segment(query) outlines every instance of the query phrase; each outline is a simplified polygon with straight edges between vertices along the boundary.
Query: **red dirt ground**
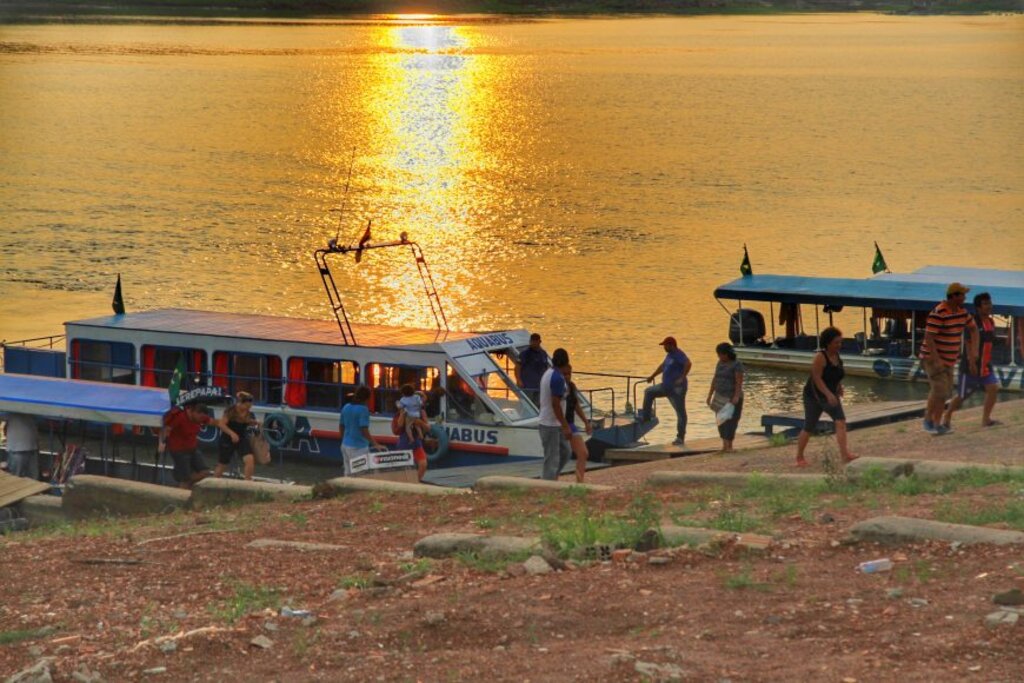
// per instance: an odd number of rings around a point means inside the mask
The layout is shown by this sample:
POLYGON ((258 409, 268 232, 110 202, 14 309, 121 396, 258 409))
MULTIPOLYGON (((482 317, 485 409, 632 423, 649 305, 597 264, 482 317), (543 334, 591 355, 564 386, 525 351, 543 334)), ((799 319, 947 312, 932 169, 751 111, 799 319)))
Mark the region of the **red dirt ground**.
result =
MULTIPOLYGON (((1021 681, 1024 624, 987 628, 993 594, 1024 585, 1024 552, 1021 548, 924 543, 898 548, 840 544, 852 522, 889 512, 930 518, 1024 500, 1024 488, 1015 483, 908 497, 884 492, 824 495, 800 511, 774 516, 732 492, 704 489, 645 490, 638 483, 652 469, 694 468, 774 471, 788 468, 794 449, 790 446, 765 451, 622 467, 589 475, 595 483, 618 483, 615 493, 585 495, 485 492, 466 497, 428 499, 372 494, 114 522, 81 523, 72 527, 10 535, 0 541, 0 674, 11 674, 51 656, 54 681, 94 672, 104 680, 449 681, 691 680, 698 681, 881 681, 1021 681), (586 508, 591 519, 623 512, 643 500, 665 520, 709 523, 725 512, 748 515, 776 540, 768 552, 754 553, 729 545, 712 550, 656 550, 668 563, 622 562, 584 564, 537 577, 475 566, 456 559, 418 561, 411 557, 412 546, 421 536, 444 531, 536 535, 540 518, 570 518, 586 508), (310 552, 245 547, 257 537, 339 544, 343 550, 310 552), (147 640, 206 627, 220 629, 178 639, 176 650, 165 652, 147 640), (857 563, 881 557, 897 561, 892 572, 869 575, 856 572, 857 563), (283 617, 266 604, 311 610, 315 620, 283 617), (261 634, 273 643, 266 650, 250 644, 261 634), (26 630, 53 628, 52 632, 25 637, 26 630)), ((920 436, 915 422, 852 433, 852 447, 864 455, 894 455, 1020 461, 1024 440, 1024 406, 999 405, 1001 428, 971 430, 972 411, 964 411, 961 430, 942 441, 920 436)), ((819 454, 828 442, 821 439, 809 452, 819 454)))

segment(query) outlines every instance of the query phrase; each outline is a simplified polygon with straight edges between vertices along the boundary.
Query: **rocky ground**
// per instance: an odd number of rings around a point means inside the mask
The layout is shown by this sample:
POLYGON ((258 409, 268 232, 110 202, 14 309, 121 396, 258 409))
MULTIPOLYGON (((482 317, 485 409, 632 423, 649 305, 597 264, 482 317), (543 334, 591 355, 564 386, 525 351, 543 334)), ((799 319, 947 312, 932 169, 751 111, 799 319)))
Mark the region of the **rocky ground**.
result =
MULTIPOLYGON (((70 681, 177 680, 477 681, 660 680, 739 681, 1020 680, 1024 638, 1023 607, 993 603, 1018 601, 1024 585, 1024 550, 1019 546, 970 546, 929 541, 897 548, 843 542, 851 523, 882 514, 898 514, 1024 531, 1024 477, 975 477, 940 484, 874 479, 783 488, 762 480, 741 490, 701 487, 652 489, 641 485, 649 471, 680 468, 771 472, 792 470, 793 445, 763 451, 690 458, 593 472, 589 479, 618 486, 612 493, 492 491, 447 498, 368 493, 293 503, 277 503, 121 521, 87 522, 0 537, 0 675, 11 676, 34 666, 41 680, 70 681), (542 536, 554 551, 502 560, 472 555, 432 559, 413 556, 415 541, 437 532, 542 536), (635 540, 657 522, 771 536, 770 548, 755 551, 727 539, 712 545, 617 553, 609 560, 581 549, 635 540), (858 563, 886 556, 895 564, 887 573, 861 574, 858 563), (324 544, 316 547, 249 545, 260 539, 324 544)), ((981 429, 977 410, 964 411, 955 434, 933 439, 908 422, 851 434, 858 454, 1024 464, 1024 401, 999 405, 1000 426, 981 429)), ((835 451, 834 442, 824 437, 813 442, 809 453, 819 471, 835 451)))

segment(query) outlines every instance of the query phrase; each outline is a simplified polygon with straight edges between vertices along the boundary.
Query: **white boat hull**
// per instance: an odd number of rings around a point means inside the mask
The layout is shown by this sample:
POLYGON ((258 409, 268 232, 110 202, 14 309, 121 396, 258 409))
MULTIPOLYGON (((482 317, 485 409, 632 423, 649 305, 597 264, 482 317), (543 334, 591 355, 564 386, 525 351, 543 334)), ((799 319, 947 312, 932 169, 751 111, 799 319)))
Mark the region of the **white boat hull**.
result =
MULTIPOLYGON (((841 354, 846 375, 900 381, 927 382, 927 377, 919 360, 915 358, 852 354, 841 354)), ((766 367, 789 370, 808 371, 817 351, 803 351, 768 347, 736 346, 735 350, 738 358, 746 365, 754 367, 766 367)), ((1024 367, 1012 365, 995 365, 993 371, 999 381, 1001 390, 1019 392, 1024 391, 1024 367)))

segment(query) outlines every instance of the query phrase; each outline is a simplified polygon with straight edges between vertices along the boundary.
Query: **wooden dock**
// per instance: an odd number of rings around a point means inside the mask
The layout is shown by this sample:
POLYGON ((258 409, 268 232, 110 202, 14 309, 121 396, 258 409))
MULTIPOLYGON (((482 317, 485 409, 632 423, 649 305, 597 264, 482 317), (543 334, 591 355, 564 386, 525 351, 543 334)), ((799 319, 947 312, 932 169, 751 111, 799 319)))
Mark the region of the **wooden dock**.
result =
MULTIPOLYGON (((896 401, 876 402, 843 406, 848 430, 879 425, 923 416, 926 405, 925 401, 917 400, 913 401, 896 401)), ((771 436, 775 428, 780 427, 788 431, 800 431, 805 423, 803 410, 790 412, 764 414, 760 422, 767 436, 771 436)), ((832 419, 826 414, 822 414, 818 427, 818 432, 830 432, 834 430, 832 419)))

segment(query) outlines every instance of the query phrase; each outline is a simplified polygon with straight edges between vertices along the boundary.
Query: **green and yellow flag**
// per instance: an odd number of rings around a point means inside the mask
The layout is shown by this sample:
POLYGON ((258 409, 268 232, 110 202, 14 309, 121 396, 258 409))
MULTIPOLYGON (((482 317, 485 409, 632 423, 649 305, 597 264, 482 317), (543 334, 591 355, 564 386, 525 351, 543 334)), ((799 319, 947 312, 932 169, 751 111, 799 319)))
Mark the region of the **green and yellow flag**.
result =
POLYGON ((881 272, 889 272, 889 270, 883 255, 876 241, 875 244, 875 250, 876 248, 874 259, 872 265, 872 270, 873 274, 877 274, 881 272))
POLYGON ((169 397, 172 407, 176 405, 181 390, 181 386, 186 370, 185 356, 182 353, 179 357, 177 364, 172 374, 168 388, 169 397))
POLYGON ((744 243, 744 257, 740 267, 740 272, 744 277, 752 275, 752 268, 749 256, 746 245, 744 243))

